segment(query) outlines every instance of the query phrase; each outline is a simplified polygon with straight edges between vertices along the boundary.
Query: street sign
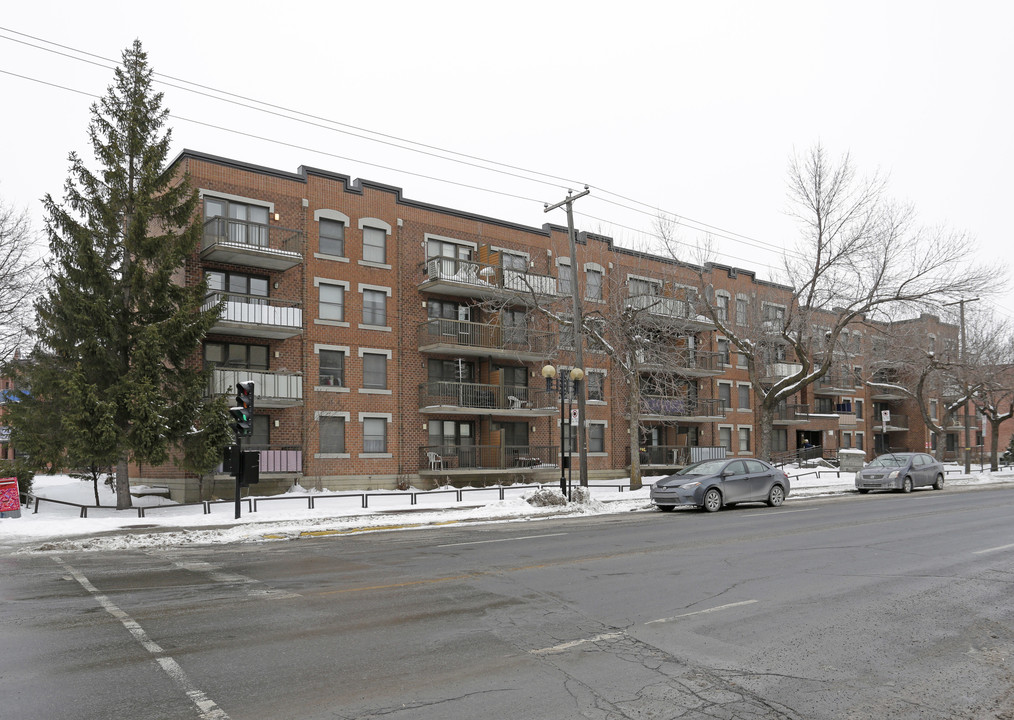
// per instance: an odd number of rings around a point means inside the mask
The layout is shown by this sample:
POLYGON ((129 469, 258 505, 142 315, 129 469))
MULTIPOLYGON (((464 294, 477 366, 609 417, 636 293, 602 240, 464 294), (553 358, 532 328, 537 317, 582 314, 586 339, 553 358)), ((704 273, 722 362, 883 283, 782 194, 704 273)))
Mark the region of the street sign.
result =
POLYGON ((571 409, 570 414, 570 418, 571 424, 576 424, 579 420, 579 410, 575 408, 576 409, 571 409))
POLYGON ((891 419, 891 415, 889 410, 881 410, 881 416, 883 423, 889 423, 891 419))

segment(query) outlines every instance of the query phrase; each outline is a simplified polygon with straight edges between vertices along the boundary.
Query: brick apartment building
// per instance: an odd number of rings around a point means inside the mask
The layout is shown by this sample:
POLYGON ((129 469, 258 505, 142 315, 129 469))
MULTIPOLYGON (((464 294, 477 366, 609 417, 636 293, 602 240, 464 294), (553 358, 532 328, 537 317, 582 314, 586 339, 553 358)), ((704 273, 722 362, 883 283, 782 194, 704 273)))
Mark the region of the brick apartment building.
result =
MULTIPOLYGON (((643 387, 640 456, 650 475, 723 447, 729 454, 753 455, 756 449, 755 402, 746 369, 714 325, 692 309, 698 279, 692 266, 614 246, 610 238, 581 232, 576 259, 569 257, 566 228, 550 225, 537 228, 407 199, 401 189, 309 167, 287 172, 185 150, 171 166, 199 189, 205 221, 204 239, 185 268, 185 283, 208 277, 210 303, 225 298, 225 310, 200 349, 204 362, 215 366, 210 392, 230 395, 236 382, 249 379, 256 383, 254 434, 248 445, 261 451, 261 491, 282 491, 294 482, 335 490, 446 482, 552 481, 560 475, 561 413, 559 394, 547 392, 541 370, 547 362, 566 371, 575 363, 566 335, 531 308, 525 297, 561 298, 576 281, 587 308, 615 301, 637 303, 652 297, 651 316, 688 352, 678 372, 682 401, 674 402, 643 387)), ((838 369, 780 408, 775 420, 773 451, 793 451, 807 443, 831 451, 852 446, 873 455, 882 449, 921 449, 932 441, 904 398, 870 392, 864 381, 876 370, 874 340, 866 328, 851 329, 851 351, 838 369), (881 409, 892 412, 886 428, 880 424, 881 409)), ((589 475, 593 478, 627 477, 631 457, 625 389, 606 353, 585 350, 589 475)), ((712 266, 717 301, 734 322, 776 317, 792 301, 790 288, 757 279, 750 270, 712 266)), ((140 476, 170 483, 175 499, 195 499, 196 484, 171 467, 141 468, 140 476)), ((914 321, 941 344, 955 342, 957 328, 926 315, 914 321)), ((771 378, 794 371, 793 363, 775 355, 764 369, 771 378)))

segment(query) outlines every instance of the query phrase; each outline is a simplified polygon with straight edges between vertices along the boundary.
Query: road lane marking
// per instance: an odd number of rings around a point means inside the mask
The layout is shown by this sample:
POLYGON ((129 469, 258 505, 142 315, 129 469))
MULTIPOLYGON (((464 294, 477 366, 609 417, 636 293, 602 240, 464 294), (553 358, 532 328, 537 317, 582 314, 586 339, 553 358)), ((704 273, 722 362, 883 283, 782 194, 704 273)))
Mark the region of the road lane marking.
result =
POLYGON ((530 651, 531 654, 548 654, 562 652, 571 648, 579 646, 583 644, 615 639, 626 636, 624 632, 616 632, 603 634, 592 637, 568 642, 554 646, 530 651))
POLYGON ((645 625, 659 624, 671 622, 680 619, 692 616, 711 613, 735 607, 753 604, 758 602, 755 598, 750 600, 742 601, 714 607, 702 610, 686 613, 672 617, 654 620, 645 623, 645 625))
POLYGON ((441 548, 459 546, 485 544, 514 541, 518 540, 535 539, 568 535, 568 533, 555 533, 542 535, 516 537, 476 541, 452 543, 439 545, 435 546, 441 548))
POLYGON ((102 593, 81 573, 58 557, 53 557, 54 561, 65 569, 108 613, 121 622, 131 635, 150 653, 155 656, 155 660, 167 675, 187 696, 198 710, 201 720, 229 720, 229 716, 188 678, 185 672, 173 658, 166 655, 163 649, 149 637, 140 625, 102 593))
POLYGON ((1014 544, 1009 544, 1002 546, 996 547, 975 551, 971 554, 980 554, 998 551, 1014 548, 1014 544))

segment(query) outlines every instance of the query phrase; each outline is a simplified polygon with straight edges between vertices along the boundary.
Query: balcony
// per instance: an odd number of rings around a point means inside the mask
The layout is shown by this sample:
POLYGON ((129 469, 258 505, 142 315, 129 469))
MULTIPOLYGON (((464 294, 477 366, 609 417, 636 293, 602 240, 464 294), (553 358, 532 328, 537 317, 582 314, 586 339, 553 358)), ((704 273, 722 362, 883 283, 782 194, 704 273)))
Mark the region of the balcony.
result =
POLYGON ((638 310, 646 311, 647 315, 652 318, 681 324, 687 327, 695 329, 714 329, 714 324, 706 317, 695 312, 693 306, 686 300, 663 296, 643 294, 633 294, 628 297, 626 302, 628 307, 638 310))
POLYGON ((418 330, 418 347, 421 352, 516 360, 522 362, 537 362, 546 359, 555 349, 556 342, 554 333, 533 330, 524 327, 493 325, 482 323, 434 318, 421 324, 418 330))
POLYGON ((906 415, 892 412, 890 415, 890 420, 886 422, 886 426, 882 421, 875 424, 877 430, 886 430, 886 432, 905 432, 909 430, 909 417, 906 415))
POLYGON ((285 408, 303 405, 303 378, 300 374, 278 371, 254 371, 241 369, 215 368, 209 386, 208 395, 227 395, 233 393, 233 389, 238 382, 253 381, 255 385, 256 408, 285 408))
POLYGON ((275 271, 285 271, 303 262, 302 247, 302 233, 296 230, 220 217, 215 217, 205 221, 200 256, 203 261, 237 265, 275 271))
POLYGON ((833 373, 829 372, 818 380, 812 386, 812 391, 814 395, 826 396, 833 396, 850 395, 854 393, 857 386, 862 386, 861 380, 850 374, 833 373))
POLYGON ((727 416, 720 399, 710 399, 693 401, 664 396, 642 395, 641 400, 641 420, 680 420, 688 422, 708 422, 723 419, 727 416))
POLYGON ((767 384, 772 384, 780 380, 797 374, 802 371, 802 364, 785 362, 777 362, 764 365, 761 382, 767 384))
POLYGON ((810 419, 809 414, 809 404, 782 404, 775 408, 773 416, 773 425, 782 426, 807 423, 810 419))
POLYGON ((657 352, 647 353, 639 350, 637 354, 638 362, 643 371, 656 371, 661 370, 671 372, 688 377, 708 377, 722 375, 725 369, 720 365, 724 354, 716 352, 691 350, 685 347, 677 347, 664 354, 664 361, 657 352))
MULTIPOLYGON (((302 451, 299 447, 276 445, 243 445, 243 451, 257 451, 259 455, 259 471, 261 475, 274 473, 279 474, 302 474, 302 451)), ((220 464, 216 472, 220 474, 225 472, 220 464)))
POLYGON ((540 296, 557 296, 557 281, 555 277, 535 274, 478 261, 439 257, 426 260, 422 266, 423 279, 417 288, 421 291, 463 297, 503 297, 506 292, 520 297, 529 296, 533 293, 540 296))
POLYGON ((552 416, 557 414, 556 394, 521 386, 509 386, 473 383, 461 383, 450 381, 434 381, 419 384, 419 409, 421 413, 460 414, 468 415, 485 414, 496 415, 501 414, 519 417, 531 417, 552 416))
MULTIPOLYGON (((727 452, 726 448, 722 446, 693 446, 649 445, 638 450, 641 468, 660 467, 666 467, 670 468, 683 466, 696 462, 713 459, 725 459, 727 452)), ((625 464, 630 466, 630 449, 628 445, 625 449, 625 464)))
POLYGON ((449 445, 434 445, 420 448, 419 463, 420 475, 467 473, 529 473, 536 469, 559 468, 559 446, 449 445))
POLYGON ((207 295, 201 311, 209 309, 224 299, 222 314, 210 330, 209 334, 277 339, 283 339, 302 334, 302 317, 298 302, 231 293, 213 292, 207 295))

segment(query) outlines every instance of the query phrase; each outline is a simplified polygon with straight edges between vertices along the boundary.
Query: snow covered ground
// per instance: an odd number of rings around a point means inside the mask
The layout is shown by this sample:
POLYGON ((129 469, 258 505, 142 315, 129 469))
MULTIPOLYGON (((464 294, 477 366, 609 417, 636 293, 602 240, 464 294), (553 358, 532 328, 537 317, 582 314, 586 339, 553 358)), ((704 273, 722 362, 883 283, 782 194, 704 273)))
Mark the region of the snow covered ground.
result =
MULTIPOLYGON (((102 510, 90 509, 88 518, 80 518, 78 508, 43 502, 38 513, 32 508, 23 508, 21 518, 0 518, 0 552, 23 552, 147 548, 243 542, 269 542, 304 536, 332 535, 477 522, 526 522, 548 517, 601 515, 651 509, 648 484, 658 478, 646 478, 642 490, 617 492, 616 487, 592 487, 592 502, 561 507, 533 507, 526 500, 536 489, 512 490, 506 500, 499 500, 497 489, 465 494, 463 503, 455 502, 455 494, 419 492, 417 505, 411 505, 408 495, 371 490, 370 509, 361 509, 358 498, 320 499, 313 510, 307 509, 307 491, 297 487, 282 500, 260 501, 256 512, 250 512, 244 498, 241 519, 235 520, 233 503, 214 504, 212 513, 204 515, 201 506, 179 506, 157 497, 134 498, 135 505, 160 506, 139 519, 136 510, 116 512, 114 493, 103 485, 100 491, 102 510)), ((790 468, 791 494, 787 501, 855 492, 853 474, 790 468)), ((96 503, 91 483, 64 476, 36 476, 33 492, 42 497, 90 505, 96 503)), ((949 486, 1014 483, 1014 471, 961 473, 956 465, 948 465, 946 482, 949 486)))

